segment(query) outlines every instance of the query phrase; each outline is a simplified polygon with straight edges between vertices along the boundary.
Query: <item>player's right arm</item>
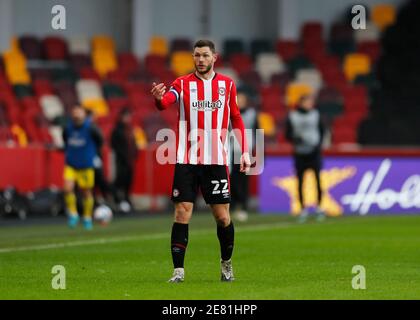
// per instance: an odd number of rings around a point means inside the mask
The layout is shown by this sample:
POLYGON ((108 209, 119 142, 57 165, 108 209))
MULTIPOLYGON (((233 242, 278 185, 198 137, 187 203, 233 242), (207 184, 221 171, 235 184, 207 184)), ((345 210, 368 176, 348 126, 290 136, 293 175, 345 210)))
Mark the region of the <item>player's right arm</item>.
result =
POLYGON ((63 146, 64 150, 66 148, 68 140, 68 136, 67 125, 66 125, 62 127, 62 137, 64 145, 63 146))
POLYGON ((160 110, 164 110, 166 109, 171 105, 177 102, 179 98, 180 92, 179 80, 175 80, 172 85, 169 91, 167 93, 166 90, 166 86, 162 83, 159 84, 153 83, 151 92, 155 99, 155 103, 156 107, 160 110))

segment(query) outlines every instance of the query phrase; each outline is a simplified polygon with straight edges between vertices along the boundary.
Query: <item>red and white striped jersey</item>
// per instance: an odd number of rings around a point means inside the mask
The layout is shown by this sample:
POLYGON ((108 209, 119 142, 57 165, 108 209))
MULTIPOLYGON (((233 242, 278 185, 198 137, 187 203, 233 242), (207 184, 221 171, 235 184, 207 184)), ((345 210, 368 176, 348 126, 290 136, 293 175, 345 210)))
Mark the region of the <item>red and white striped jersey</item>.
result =
POLYGON ((228 165, 229 157, 229 125, 232 124, 232 128, 241 133, 240 137, 234 132, 243 152, 247 152, 243 123, 237 103, 237 96, 235 83, 229 77, 215 73, 211 79, 207 80, 198 77, 195 73, 177 78, 172 84, 170 90, 166 93, 161 101, 157 101, 156 105, 161 111, 177 101, 179 105, 179 116, 177 138, 177 163, 183 164, 228 165))

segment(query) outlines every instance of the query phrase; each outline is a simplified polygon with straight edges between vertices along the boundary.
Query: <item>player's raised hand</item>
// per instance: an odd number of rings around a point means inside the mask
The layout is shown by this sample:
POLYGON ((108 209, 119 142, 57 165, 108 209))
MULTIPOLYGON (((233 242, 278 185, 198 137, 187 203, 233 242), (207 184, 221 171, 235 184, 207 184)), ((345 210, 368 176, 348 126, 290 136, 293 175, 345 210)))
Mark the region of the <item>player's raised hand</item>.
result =
POLYGON ((244 172, 245 173, 249 172, 251 165, 250 157, 248 152, 246 152, 242 154, 240 162, 240 172, 244 172))
POLYGON ((157 84, 154 82, 153 81, 152 88, 151 93, 152 93, 155 99, 161 101, 163 97, 166 92, 166 87, 163 83, 157 84))

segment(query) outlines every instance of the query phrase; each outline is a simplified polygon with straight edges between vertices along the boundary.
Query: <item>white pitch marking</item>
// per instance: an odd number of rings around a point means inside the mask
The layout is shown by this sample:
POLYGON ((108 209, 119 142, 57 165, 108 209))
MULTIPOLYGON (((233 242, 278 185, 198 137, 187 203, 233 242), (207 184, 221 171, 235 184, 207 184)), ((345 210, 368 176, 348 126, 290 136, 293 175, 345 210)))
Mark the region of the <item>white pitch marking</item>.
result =
MULTIPOLYGON (((115 237, 111 238, 104 238, 82 241, 77 241, 57 243, 53 243, 29 246, 15 247, 4 248, 0 248, 0 253, 6 253, 26 251, 33 251, 54 249, 90 245, 105 244, 123 242, 128 241, 149 240, 164 239, 169 237, 169 233, 167 232, 165 233, 161 233, 138 236, 115 237)), ((275 224, 265 224, 250 226, 245 226, 239 227, 234 231, 238 232, 257 231, 262 231, 271 229, 282 228, 287 228, 293 226, 300 226, 294 223, 277 223, 275 224)), ((214 233, 214 229, 204 229, 206 230, 192 231, 191 234, 194 235, 205 235, 214 233)))

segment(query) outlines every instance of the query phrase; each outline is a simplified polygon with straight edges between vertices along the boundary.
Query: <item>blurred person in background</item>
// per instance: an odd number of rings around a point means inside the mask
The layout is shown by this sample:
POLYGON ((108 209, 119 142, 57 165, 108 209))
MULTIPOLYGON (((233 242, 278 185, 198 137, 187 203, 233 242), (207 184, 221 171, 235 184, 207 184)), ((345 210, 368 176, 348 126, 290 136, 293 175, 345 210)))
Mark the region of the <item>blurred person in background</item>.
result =
POLYGON ((316 214, 318 222, 325 220, 325 213, 321 210, 322 192, 320 173, 322 166, 322 143, 325 130, 319 111, 314 108, 315 104, 315 97, 312 95, 305 95, 301 97, 295 110, 291 111, 287 116, 285 137, 293 144, 294 152, 294 162, 298 183, 298 187, 299 201, 301 206, 301 210, 298 221, 302 223, 306 221, 309 213, 308 209, 305 206, 303 190, 303 185, 304 175, 307 170, 313 170, 315 175, 317 190, 317 201, 316 214))
POLYGON ((93 123, 91 117, 88 117, 87 112, 81 105, 75 105, 71 112, 71 119, 67 124, 63 131, 63 139, 65 147, 64 191, 66 208, 68 216, 68 223, 69 227, 73 228, 77 226, 79 219, 75 189, 77 184, 81 192, 83 199, 82 203, 83 207, 83 225, 85 229, 91 230, 93 226, 92 220, 92 216, 94 204, 93 192, 95 176, 94 173, 94 160, 98 152, 97 146, 101 146, 103 142, 102 134, 93 123))
POLYGON ((133 132, 132 121, 132 116, 131 112, 128 108, 124 108, 120 113, 111 135, 111 146, 115 154, 116 166, 116 177, 114 183, 115 195, 115 199, 119 206, 119 209, 123 212, 127 212, 131 211, 131 205, 129 197, 130 190, 131 188, 135 162, 137 154, 137 146, 133 132))
MULTIPOLYGON (((233 213, 233 217, 237 220, 243 222, 248 219, 249 182, 249 176, 240 171, 240 164, 235 163, 234 159, 240 157, 242 153, 240 147, 236 142, 232 144, 231 172, 230 176, 231 180, 231 202, 230 206, 233 213)), ((257 120, 258 122, 257 112, 250 102, 250 99, 246 92, 238 89, 237 99, 238 101, 238 105, 245 128, 245 129, 252 130, 252 135, 254 136, 257 128, 257 120)), ((248 131, 247 136, 248 146, 250 151, 252 151, 255 138, 250 136, 248 131)))
MULTIPOLYGON (((102 148, 104 144, 103 140, 99 141, 95 141, 101 144, 96 145, 97 153, 93 161, 94 165, 95 184, 94 185, 94 194, 95 204, 100 205, 107 203, 111 205, 113 195, 112 188, 106 178, 104 172, 102 152, 102 148)), ((95 123, 96 117, 94 113, 90 110, 87 110, 87 116, 91 119, 93 123, 95 123)), ((97 128, 103 137, 102 130, 98 126, 97 128)))

